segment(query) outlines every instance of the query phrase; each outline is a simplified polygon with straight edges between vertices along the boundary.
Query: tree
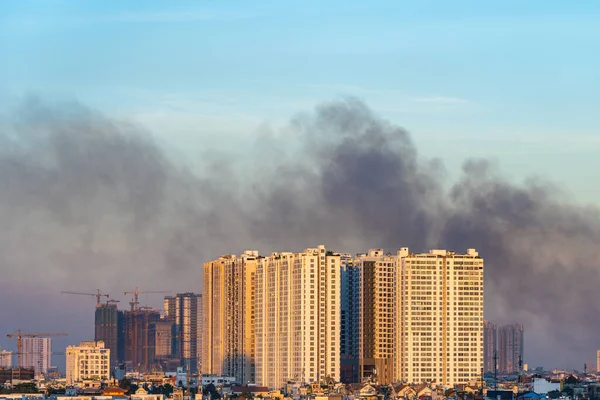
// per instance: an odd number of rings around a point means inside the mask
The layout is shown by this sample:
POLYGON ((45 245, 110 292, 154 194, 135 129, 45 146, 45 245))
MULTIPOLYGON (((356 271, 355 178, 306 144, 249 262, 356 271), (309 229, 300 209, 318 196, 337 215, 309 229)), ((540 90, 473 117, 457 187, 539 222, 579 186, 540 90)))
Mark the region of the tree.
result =
POLYGON ((134 394, 138 389, 140 387, 136 384, 132 383, 129 388, 127 392, 125 393, 128 395, 134 394))
POLYGON ((220 399, 220 394, 217 390, 215 386, 211 383, 204 388, 203 391, 204 394, 209 394, 211 399, 212 400, 220 399))
POLYGON ((128 391, 131 385, 131 381, 126 377, 123 378, 123 379, 119 381, 119 386, 120 388, 128 391))
POLYGON ((547 396, 551 399, 556 399, 560 397, 561 395, 561 394, 558 390, 554 390, 549 392, 548 391, 547 396))
POLYGON ((63 388, 56 388, 52 386, 48 386, 46 390, 46 394, 47 396, 56 395, 64 395, 65 393, 65 389, 63 388))
POLYGON ((15 393, 38 393, 38 389, 35 383, 29 382, 22 382, 24 383, 19 383, 13 386, 13 388, 12 392, 15 393))
POLYGON ((171 384, 167 383, 163 385, 162 386, 162 394, 167 395, 165 396, 169 397, 171 396, 174 390, 174 388, 171 384))

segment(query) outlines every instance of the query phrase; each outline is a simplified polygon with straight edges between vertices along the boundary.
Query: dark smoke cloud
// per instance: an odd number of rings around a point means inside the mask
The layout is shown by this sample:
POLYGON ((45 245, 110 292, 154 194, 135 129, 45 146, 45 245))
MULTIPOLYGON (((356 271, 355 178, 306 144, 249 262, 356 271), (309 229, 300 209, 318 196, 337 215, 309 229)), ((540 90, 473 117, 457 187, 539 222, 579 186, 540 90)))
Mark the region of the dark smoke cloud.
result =
MULTIPOLYGON (((357 252, 381 246, 392 252, 405 245, 418 252, 437 247, 461 251, 474 246, 486 260, 486 317, 501 322, 523 322, 527 329, 527 363, 561 366, 580 366, 600 346, 595 334, 600 323, 596 294, 600 281, 600 220, 597 209, 569 205, 551 185, 531 183, 516 185, 500 178, 486 161, 466 161, 463 176, 448 191, 442 162, 421 158, 406 131, 376 116, 362 101, 347 99, 318 106, 315 112, 295 117, 280 136, 265 132, 242 154, 212 153, 208 144, 202 171, 191 171, 154 143, 150 135, 134 125, 111 120, 78 104, 49 105, 31 98, 10 115, 0 137, 0 247, 1 261, 0 302, 15 305, 2 313, 1 325, 7 332, 20 327, 29 330, 68 330, 72 334, 64 343, 90 339, 93 299, 61 296, 59 290, 89 291, 99 287, 124 300, 119 294, 132 288, 201 291, 201 263, 218 255, 255 247, 264 253, 276 250, 294 251, 321 243, 340 251, 357 252)), ((159 306, 158 296, 141 298, 143 302, 159 306)), ((13 344, 0 339, 6 348, 13 344)))

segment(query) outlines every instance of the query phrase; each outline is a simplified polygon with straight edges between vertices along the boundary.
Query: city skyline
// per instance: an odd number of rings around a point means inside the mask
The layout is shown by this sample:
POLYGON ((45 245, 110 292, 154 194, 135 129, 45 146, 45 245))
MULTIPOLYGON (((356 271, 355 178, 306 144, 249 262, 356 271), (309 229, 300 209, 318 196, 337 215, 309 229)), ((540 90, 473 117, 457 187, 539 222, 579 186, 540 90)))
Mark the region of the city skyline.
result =
MULTIPOLYGON (((368 253, 357 253, 356 256, 351 256, 346 253, 342 259, 343 261, 340 265, 340 272, 343 268, 341 267, 351 265, 359 260, 363 263, 371 257, 372 260, 385 259, 391 257, 391 253, 384 253, 383 249, 378 249, 374 250, 370 250, 368 253)), ((192 293, 184 293, 182 294, 178 294, 175 296, 166 296, 161 302, 163 306, 163 311, 162 315, 168 318, 169 314, 169 310, 175 310, 174 305, 170 306, 172 300, 181 297, 189 297, 190 295, 197 296, 200 300, 202 297, 201 293, 197 295, 192 293)), ((101 304, 97 305, 96 310, 96 336, 95 341, 104 341, 103 336, 98 334, 98 323, 99 313, 104 313, 108 310, 113 310, 117 313, 117 306, 115 302, 111 300, 111 302, 105 304, 101 304)), ((248 257, 253 260, 257 259, 257 257, 264 257, 259 255, 259 253, 255 251, 247 251, 242 254, 241 258, 237 258, 234 254, 232 257, 234 262, 230 268, 229 272, 234 271, 233 264, 234 266, 236 260, 240 261, 244 260, 248 257)), ((522 325, 518 324, 509 324, 507 325, 500 326, 497 328, 510 328, 513 326, 520 326, 521 332, 521 336, 523 331, 522 325)), ((223 280, 231 279, 231 283, 238 282, 238 278, 234 276, 229 277, 223 276, 223 280)), ((240 309, 240 313, 250 315, 249 311, 245 309, 240 309)), ((497 372, 504 373, 510 372, 508 369, 504 370, 499 368, 497 372)), ((151 311, 157 313, 161 312, 161 307, 160 307, 151 311)), ((229 300, 234 300, 238 297, 231 297, 231 291, 228 296, 229 300)), ((253 288, 252 292, 248 292, 247 296, 254 295, 255 288, 253 288)), ((510 362, 513 364, 517 362, 515 357, 512 357, 510 362)), ((251 270, 251 274, 254 276, 256 266, 251 270)), ((341 348, 343 347, 341 337, 340 335, 340 344, 341 348)), ((123 310, 124 311, 119 310, 119 314, 127 311, 127 309, 123 310)), ((11 352, 11 355, 16 358, 15 352, 11 352)), ((38 339, 51 340, 51 338, 40 338, 38 339)), ((239 376, 235 373, 231 373, 232 376, 239 376)), ((51 357, 52 352, 48 353, 48 357, 51 357)), ((111 322, 114 318, 111 316, 109 319, 111 322)), ((233 367, 232 371, 240 367, 233 367)), ((243 267, 238 273, 244 271, 243 267)), ((199 336, 200 342, 203 335, 199 336)), ((520 342, 521 350, 522 348, 522 342, 520 342)), ((339 313, 343 316, 343 311, 339 313)), ((110 365, 114 365, 112 360, 110 365)), ((37 353, 35 352, 30 352, 30 354, 37 353)), ((113 358, 112 353, 111 355, 111 361, 113 358)), ((250 378, 254 378, 253 374, 250 378)), ((157 315, 157 322, 158 320, 158 313, 157 315)), ((503 361, 506 363, 510 361, 503 361)), ((108 341, 111 341, 110 337, 108 341)), ((125 351, 123 349, 119 351, 125 351)), ((49 361, 47 365, 50 365, 49 361)), ((340 371, 344 371, 341 368, 340 371)), ((484 321, 487 323, 489 321, 484 321)), ((221 370, 216 372, 221 372, 221 370)), ((344 276, 342 273, 342 277, 344 276)))
MULTIPOLYGON (((600 38, 600 8, 597 1, 524 1, 481 2, 466 0, 412 2, 335 0, 228 2, 74 2, 59 0, 26 2, 0 1, 0 53, 7 62, 0 63, 0 204, 1 304, 28 305, 3 309, 3 326, 30 332, 69 331, 70 337, 54 339, 57 346, 93 339, 93 299, 70 299, 57 292, 106 290, 125 303, 132 288, 197 293, 203 282, 202 263, 230 252, 295 250, 316 241, 355 254, 369 248, 454 249, 475 248, 486 257, 486 318, 500 324, 527 323, 527 358, 530 364, 571 368, 594 363, 600 312, 594 305, 600 280, 600 191, 594 183, 600 166, 600 135, 597 121, 600 57, 593 49, 600 38)), ((144 294, 140 305, 160 309, 159 297, 144 294)), ((12 341, 0 334, 0 347, 14 349, 12 341)))

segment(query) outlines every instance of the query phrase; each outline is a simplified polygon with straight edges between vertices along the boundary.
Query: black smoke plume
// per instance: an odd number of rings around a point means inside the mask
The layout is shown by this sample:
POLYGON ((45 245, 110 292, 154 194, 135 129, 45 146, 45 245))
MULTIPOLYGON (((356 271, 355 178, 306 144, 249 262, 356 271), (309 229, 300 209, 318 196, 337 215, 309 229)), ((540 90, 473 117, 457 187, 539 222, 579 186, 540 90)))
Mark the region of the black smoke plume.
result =
MULTIPOLYGON (((211 152, 208 143, 201 171, 189 169, 154 142, 151 135, 133 124, 114 121, 77 104, 49 105, 31 98, 7 116, 0 135, 0 301, 3 305, 0 320, 4 330, 70 330, 69 343, 91 338, 93 299, 59 295, 60 290, 90 291, 98 287, 116 296, 137 286, 144 290, 201 291, 202 262, 224 254, 255 248, 264 253, 276 250, 296 251, 321 243, 337 251, 356 252, 380 246, 392 252, 405 245, 418 252, 437 247, 463 251, 474 246, 486 260, 486 318, 502 322, 522 322, 526 329, 526 363, 580 367, 600 345, 597 335, 600 318, 597 294, 600 283, 600 220, 597 209, 572 205, 558 194, 556 187, 541 183, 516 184, 503 180, 485 160, 466 160, 462 177, 448 189, 442 162, 421 158, 406 131, 378 117, 362 101, 347 99, 321 105, 314 112, 295 117, 280 135, 260 134, 254 145, 230 154, 211 152)), ((142 301, 160 305, 160 300, 142 297, 142 301)), ((2 338, 4 347, 15 346, 2 338)))

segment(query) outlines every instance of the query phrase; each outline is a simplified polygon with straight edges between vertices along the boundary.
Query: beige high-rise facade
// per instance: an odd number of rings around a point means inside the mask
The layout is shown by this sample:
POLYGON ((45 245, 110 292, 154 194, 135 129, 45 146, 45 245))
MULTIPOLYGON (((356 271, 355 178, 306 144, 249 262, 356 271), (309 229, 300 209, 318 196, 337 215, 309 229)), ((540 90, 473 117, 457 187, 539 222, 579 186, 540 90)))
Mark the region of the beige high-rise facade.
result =
POLYGON ((396 371, 397 379, 412 383, 418 383, 435 380, 437 383, 449 386, 478 380, 483 366, 483 277, 484 265, 483 260, 474 249, 469 249, 465 255, 443 250, 433 250, 424 254, 410 254, 407 247, 398 252, 397 286, 400 290, 396 297, 397 311, 396 315, 399 333, 396 337, 396 371))
POLYGON ((203 301, 204 305, 203 330, 202 373, 229 376, 234 376, 239 383, 254 383, 256 379, 255 374, 255 330, 254 317, 255 279, 257 263, 259 258, 257 251, 249 250, 244 252, 241 256, 229 255, 222 256, 218 259, 204 264, 204 286, 203 301))
POLYGON ((340 376, 340 255, 326 250, 321 244, 316 248, 310 248, 300 253, 275 253, 258 261, 256 274, 255 326, 256 330, 256 383, 272 388, 280 388, 288 381, 321 382, 328 379, 339 382, 340 376))
POLYGON ((100 341, 81 342, 79 346, 68 346, 66 350, 66 384, 70 385, 87 380, 106 380, 110 378, 110 349, 105 348, 104 342, 100 341))
POLYGON ((483 260, 473 248, 463 255, 441 249, 422 254, 411 254, 406 247, 394 254, 386 254, 380 249, 372 249, 366 254, 353 256, 331 252, 321 245, 299 253, 281 252, 263 258, 255 251, 247 251, 242 256, 226 255, 204 265, 203 373, 234 376, 240 384, 251 382, 277 389, 289 381, 312 382, 371 379, 381 384, 399 381, 418 383, 434 381, 447 386, 479 380, 483 362, 483 260))

